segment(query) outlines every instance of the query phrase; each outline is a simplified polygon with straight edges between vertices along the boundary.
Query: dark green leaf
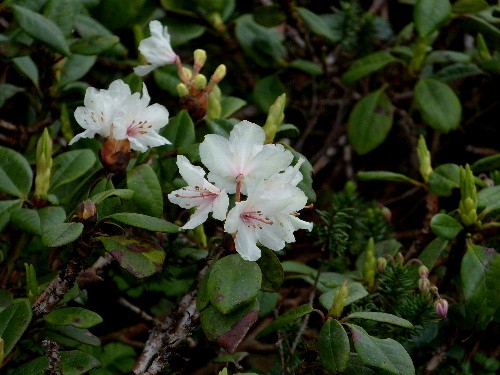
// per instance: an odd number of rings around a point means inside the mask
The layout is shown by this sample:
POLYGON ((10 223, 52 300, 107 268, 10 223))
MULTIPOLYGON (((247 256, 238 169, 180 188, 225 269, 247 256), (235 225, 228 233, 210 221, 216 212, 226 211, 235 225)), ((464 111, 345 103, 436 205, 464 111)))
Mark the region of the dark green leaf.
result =
POLYGON ((246 105, 246 101, 237 97, 229 96, 223 96, 220 101, 221 107, 221 111, 220 118, 227 118, 229 117, 244 106, 246 105))
MULTIPOLYGON (((12 59, 12 61, 16 67, 21 72, 32 81, 35 86, 38 87, 39 81, 39 75, 37 66, 29 56, 23 56, 12 59)), ((2 105, 1 100, 0 102, 0 108, 2 105)))
POLYGON ((289 146, 284 146, 290 151, 291 151, 294 156, 293 163, 296 163, 300 159, 304 160, 299 169, 303 177, 302 182, 301 180, 297 186, 305 193, 306 197, 307 195, 308 202, 316 202, 316 194, 314 188, 313 190, 312 181, 313 167, 310 163, 307 158, 289 146))
POLYGON ((147 215, 161 218, 163 211, 163 197, 159 180, 152 168, 147 164, 143 164, 127 172, 127 188, 134 191, 133 197, 126 203, 130 211, 138 212, 147 215))
POLYGON ((432 78, 442 82, 450 84, 468 77, 474 76, 483 73, 481 69, 477 65, 473 64, 467 64, 458 63, 449 65, 442 68, 432 75, 432 78))
POLYGON ((1 311, 0 312, 0 338, 2 338, 4 342, 4 355, 7 356, 21 337, 24 332, 27 328, 32 318, 32 310, 27 300, 22 299, 17 301, 13 304, 1 311))
POLYGON ((471 166, 472 171, 476 173, 490 171, 496 169, 500 169, 500 154, 496 154, 494 155, 488 156, 480 159, 473 163, 471 166))
POLYGON ((500 185, 495 185, 497 186, 493 186, 485 188, 479 191, 477 195, 477 206, 480 208, 485 208, 489 206, 493 205, 499 202, 500 200, 500 185))
MULTIPOLYGON (((154 70, 153 75, 155 83, 163 90, 166 90, 171 96, 176 97, 178 96, 178 92, 176 86, 180 83, 180 79, 178 75, 177 67, 172 64, 154 70)), ((171 122, 168 126, 172 126, 171 122)))
POLYGON ((256 84, 252 93, 252 97, 256 104, 263 113, 268 113, 270 107, 276 100, 279 96, 286 92, 286 88, 280 80, 277 75, 270 75, 259 80, 256 84))
POLYGON ((283 260, 282 265, 284 272, 290 272, 302 274, 311 276, 312 277, 316 277, 318 271, 315 269, 303 263, 295 261, 284 261, 283 260))
POLYGON ((155 243, 147 241, 142 239, 128 238, 121 236, 113 236, 109 237, 100 237, 98 238, 102 243, 107 251, 119 262, 122 267, 126 269, 135 276, 139 278, 143 278, 161 271, 165 257, 165 252, 162 247, 155 243))
POLYGON ((435 194, 439 196, 451 196, 453 188, 459 188, 460 180, 460 167, 455 164, 442 164, 433 170, 429 178, 429 187, 431 191, 435 194))
POLYGON ((414 100, 421 113, 423 120, 430 126, 436 130, 443 133, 447 133, 451 130, 458 128, 461 120, 461 115, 462 109, 461 104, 457 96, 449 86, 441 82, 431 78, 424 78, 419 80, 415 88, 414 100))
POLYGON ((79 5, 75 0, 49 0, 44 8, 44 16, 55 23, 63 33, 66 36, 70 36, 73 28, 73 24, 76 12, 79 5))
POLYGON ((450 216, 446 214, 436 214, 431 220, 430 225, 433 232, 437 236, 446 240, 452 240, 462 231, 463 227, 457 220, 450 216))
MULTIPOLYGON (((96 61, 97 56, 86 56, 75 54, 73 54, 66 58, 66 59, 62 69, 59 81, 59 85, 63 86, 69 83, 76 81, 84 76, 92 67, 96 61)), ((80 151, 85 151, 83 150, 77 150, 80 151)))
POLYGON ((262 281, 261 290, 268 292, 279 292, 282 283, 284 279, 284 273, 283 268, 275 252, 265 247, 260 250, 262 250, 261 257, 257 261, 258 266, 259 266, 262 273, 262 281))
POLYGON ((130 199, 133 197, 134 193, 132 190, 128 189, 109 189, 111 190, 107 190, 94 194, 90 199, 96 204, 100 203, 105 199, 111 197, 117 197, 123 199, 130 199))
POLYGON ((323 326, 320 332, 318 341, 319 357, 323 367, 332 374, 343 373, 347 366, 350 354, 350 348, 348 336, 341 324, 336 319, 329 318, 323 326))
POLYGON ((135 213, 117 213, 107 217, 115 220, 125 224, 157 232, 177 233, 180 228, 176 225, 162 219, 141 214, 135 213))
POLYGON ((78 328, 90 328, 102 322, 103 320, 98 314, 90 310, 79 307, 64 307, 66 308, 61 308, 51 311, 48 315, 44 316, 44 320, 49 323, 59 326, 71 325, 78 328))
POLYGON ((354 107, 349 117, 348 123, 347 134, 350 142, 356 152, 361 155, 368 153, 377 147, 384 141, 392 127, 394 109, 388 97, 382 89, 367 95, 358 102, 354 107))
POLYGON ((480 12, 489 8, 489 5, 486 0, 457 0, 452 6, 453 12, 461 14, 466 13, 476 13, 480 12))
POLYGON ((433 64, 437 63, 440 64, 461 63, 465 64, 471 62, 472 59, 470 55, 465 53, 460 52, 451 50, 437 50, 429 53, 427 57, 425 62, 428 64, 433 64))
POLYGON ((354 312, 348 315, 345 319, 351 319, 355 318, 371 320, 395 325, 406 328, 413 328, 413 324, 407 320, 394 315, 380 312, 374 312, 362 311, 360 312, 354 312))
POLYGON ((439 29, 451 17, 452 7, 449 0, 417 0, 414 8, 413 17, 416 30, 421 37, 425 37, 428 36, 439 29))
POLYGON ((11 84, 5 83, 0 83, 0 108, 4 105, 5 101, 9 99, 19 92, 23 92, 25 90, 22 88, 11 84))
POLYGON ((388 64, 397 60, 396 58, 386 51, 379 51, 368 55, 354 62, 347 72, 346 72, 341 76, 341 80, 346 84, 351 84, 368 75, 381 69, 388 64))
POLYGON ((186 110, 182 110, 172 119, 170 120, 169 124, 160 131, 161 135, 168 139, 173 145, 164 146, 165 150, 171 151, 176 148, 190 146, 195 142, 195 135, 194 124, 191 118, 186 110))
POLYGON ((65 325, 59 326, 55 325, 51 327, 50 326, 50 330, 58 334, 70 339, 77 341, 77 342, 87 344, 93 346, 100 346, 101 342, 99 338, 94 335, 86 329, 76 327, 72 325, 65 325))
POLYGON ((174 48, 177 46, 184 44, 201 36, 205 33, 206 27, 193 20, 194 21, 173 17, 167 17, 166 22, 167 27, 168 25, 168 31, 171 37, 171 44, 174 48))
POLYGON ((288 66, 290 68, 294 68, 302 71, 311 75, 312 76, 316 76, 324 74, 322 66, 309 60, 297 59, 289 63, 288 66))
POLYGON ((314 33, 323 37, 328 41, 332 43, 336 43, 340 41, 337 36, 325 20, 318 15, 306 8, 300 7, 296 7, 299 13, 307 27, 314 33))
POLYGON ((434 267, 434 266, 439 259, 442 253, 447 247, 449 242, 445 239, 438 237, 429 243, 424 249, 419 258, 426 267, 431 271, 434 267))
POLYGON ((486 248, 476 245, 470 245, 467 250, 462 260, 460 275, 462 284, 464 299, 465 297, 467 316, 468 320, 475 323, 475 328, 480 331, 484 330, 492 319, 499 307, 500 293, 500 255, 493 249, 486 248))
POLYGON ((289 325, 293 323, 305 315, 310 314, 314 310, 310 304, 305 304, 290 310, 280 316, 265 328, 257 334, 256 338, 264 337, 271 333, 289 325))
POLYGON ((40 218, 36 210, 24 208, 21 208, 12 212, 11 217, 11 222, 20 229, 28 233, 38 235, 42 234, 41 227, 40 218))
POLYGON ((418 186, 422 185, 421 183, 404 175, 397 173, 386 171, 369 171, 363 172, 358 172, 357 176, 360 180, 365 181, 377 180, 380 181, 389 181, 414 184, 418 186))
POLYGON ((260 6, 253 8, 253 14, 254 20, 259 24, 265 27, 272 27, 277 26, 281 24, 286 21, 286 15, 282 9, 279 5, 269 4, 271 5, 260 6))
POLYGON ((59 247, 73 242, 79 238, 83 230, 83 224, 79 223, 71 222, 73 223, 61 223, 57 225, 51 227, 42 234, 42 241, 45 246, 50 247, 59 247))
POLYGON ((50 184, 50 191, 54 191, 57 187, 75 180, 84 175, 90 170, 96 161, 96 157, 92 151, 88 149, 81 150, 76 150, 63 153, 54 158, 52 173, 50 184))
POLYGON ((120 40, 117 36, 113 35, 109 36, 96 35, 85 38, 80 39, 71 44, 70 48, 72 53, 83 55, 95 55, 100 54, 110 49, 116 45, 120 40))
POLYGON ((402 345, 392 339, 379 339, 371 336, 366 333, 363 328, 357 326, 352 324, 347 324, 351 332, 355 349, 362 361, 369 366, 380 370, 384 373, 398 375, 415 375, 415 370, 412 361, 410 357, 402 345))
MULTIPOLYGON (((348 285, 348 294, 346 304, 346 306, 354 302, 367 296, 369 294, 363 286, 363 285, 357 282, 350 282, 348 285)), ((321 305, 328 311, 332 306, 334 297, 339 290, 341 286, 338 286, 333 289, 331 289, 321 295, 319 300, 321 305)))
POLYGON ((26 199, 31 189, 33 174, 30 166, 26 159, 20 153, 5 147, 0 146, 0 190, 8 194, 16 196, 23 199, 26 199))
POLYGON ((55 51, 67 55, 70 53, 66 40, 61 30, 55 23, 39 14, 25 7, 13 5, 12 7, 14 15, 20 26, 25 32, 35 39, 45 43, 55 51))
POLYGON ((207 286, 208 290, 208 294, 211 302, 222 314, 228 314, 241 306, 249 303, 256 298, 262 283, 262 274, 258 265, 254 262, 243 260, 239 254, 232 254, 216 261, 213 265, 210 272, 207 286))
MULTIPOLYGON (((64 375, 81 375, 86 373, 90 370, 99 366, 101 364, 94 357, 86 353, 76 350, 70 351, 60 352, 62 367, 64 371, 64 375)), ((45 371, 48 367, 48 360, 47 356, 42 356, 14 370, 11 375, 44 375, 45 371)))

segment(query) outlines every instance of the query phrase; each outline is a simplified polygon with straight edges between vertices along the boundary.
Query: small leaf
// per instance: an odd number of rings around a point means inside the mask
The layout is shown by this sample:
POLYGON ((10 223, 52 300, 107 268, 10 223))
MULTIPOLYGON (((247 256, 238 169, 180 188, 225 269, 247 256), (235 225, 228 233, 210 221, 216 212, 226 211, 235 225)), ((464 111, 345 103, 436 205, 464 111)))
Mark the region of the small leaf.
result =
POLYGON ((460 168, 457 164, 443 164, 434 169, 431 174, 429 178, 429 187, 431 191, 435 194, 439 196, 451 196, 453 188, 459 188, 460 180, 460 168))
POLYGON ((102 53, 110 49, 116 45, 120 40, 116 35, 106 36, 98 35, 94 35, 89 37, 80 39, 71 44, 70 48, 72 53, 83 55, 97 55, 102 53))
POLYGON ((259 268, 255 262, 243 260, 239 254, 233 254, 220 259, 214 263, 210 272, 207 286, 208 290, 208 294, 211 302, 221 313, 228 314, 241 306, 249 303, 256 298, 262 283, 262 274, 259 268))
POLYGON ((420 182, 401 174, 396 173, 387 171, 368 171, 364 172, 358 172, 357 176, 360 180, 365 181, 370 181, 374 180, 383 181, 388 181, 405 183, 409 183, 418 186, 423 185, 420 182))
MULTIPOLYGON (((346 306, 367 296, 369 294, 363 286, 363 285, 357 282, 350 282, 348 285, 348 291, 346 303, 346 306)), ((340 289, 340 285, 332 289, 330 289, 321 295, 319 299, 320 303, 326 310, 330 310, 333 303, 333 299, 336 294, 340 289)))
POLYGON ((458 0, 452 5, 452 9, 454 13, 462 14, 467 13, 476 13, 480 12, 489 8, 489 5, 486 0, 458 0))
POLYGON ((70 222, 72 223, 62 223, 54 226, 45 231, 42 235, 42 241, 45 246, 50 247, 59 247, 73 242, 78 239, 83 231, 84 225, 81 223, 70 222))
POLYGON ((257 334, 256 338, 261 338, 266 336, 271 333, 287 326, 293 323, 305 315, 310 314, 314 310, 310 304, 305 304, 290 310, 285 313, 277 318, 270 324, 265 328, 257 334))
POLYGON ((32 37, 47 44, 51 48, 55 51, 67 55, 70 53, 66 40, 62 32, 56 24, 38 13, 36 13, 29 9, 21 6, 13 5, 12 8, 14 15, 20 26, 24 31, 32 37))
POLYGON ((41 227, 40 218, 36 210, 24 208, 20 208, 20 209, 13 211, 11 215, 11 222, 17 227, 23 231, 31 234, 40 235, 42 234, 41 227))
POLYGON ((297 59, 289 63, 287 67, 297 69, 309 74, 312 76, 318 76, 324 74, 322 66, 309 60, 297 59))
POLYGON ((472 57, 468 54, 451 50, 437 50, 429 53, 426 58, 426 63, 429 64, 436 64, 436 63, 440 64, 461 63, 465 64, 472 61, 472 57))
POLYGON ((341 324, 336 319, 329 318, 323 326, 320 332, 318 341, 319 355, 322 366, 332 374, 343 373, 347 366, 350 355, 350 348, 348 336, 341 324))
MULTIPOLYGON (((90 370, 99 366, 100 365, 99 361, 89 354, 77 350, 60 352, 61 361, 64 371, 64 375, 81 375, 86 373, 90 370)), ((44 375, 48 367, 48 360, 47 356, 42 356, 18 368, 11 373, 11 375, 44 375)))
POLYGON ((95 63, 97 56, 87 56, 75 54, 72 54, 65 59, 65 62, 62 68, 58 84, 61 86, 63 86, 76 81, 85 76, 89 71, 95 63))
POLYGON ((128 210, 160 218, 163 213, 163 197, 159 180, 152 168, 147 164, 142 164, 127 172, 127 188, 134 191, 134 196, 126 203, 128 210))
POLYGON ((500 200, 500 185, 495 185, 497 186, 493 186, 485 188, 479 191, 477 195, 477 206, 480 208, 485 208, 491 205, 498 203, 500 200))
POLYGON ((414 8, 413 17, 416 30, 421 37, 425 37, 428 36, 439 29, 451 17, 452 7, 449 0, 417 0, 414 8))
POLYGON ((300 7, 296 7, 299 13, 307 27, 314 33, 318 35, 322 36, 328 41, 332 43, 336 43, 340 41, 337 36, 325 20, 318 15, 306 8, 300 7))
POLYGON ((99 338, 94 335, 86 329, 76 327, 72 325, 64 325, 60 326, 54 325, 50 327, 50 332, 54 332, 57 334, 69 339, 74 340, 80 343, 87 344, 93 346, 100 346, 101 342, 99 338))
POLYGON ((90 310, 79 307, 66 307, 51 311, 48 315, 44 316, 44 320, 49 323, 60 326, 71 325, 78 328, 90 328, 102 322, 103 320, 100 315, 90 310))
POLYGON ((450 84, 464 79, 465 78, 481 74, 484 72, 475 64, 469 64, 455 63, 457 64, 448 65, 434 73, 431 77, 439 81, 450 84))
POLYGON ((264 247, 262 250, 261 257, 256 261, 261 270, 262 274, 262 281, 261 290, 267 292, 279 292, 284 279, 284 275, 283 268, 275 252, 269 249, 264 247))
POLYGON ((397 61, 398 60, 387 51, 379 51, 368 55, 354 62, 347 72, 344 73, 341 77, 342 82, 348 85, 353 83, 366 76, 381 69, 391 62, 397 61))
POLYGON ((111 236, 109 237, 100 237, 98 238, 109 253, 119 262, 122 267, 126 269, 135 276, 139 278, 143 278, 161 271, 165 257, 165 251, 158 244, 140 239, 129 239, 122 236, 111 236))
POLYGON ((415 102, 421 113, 423 120, 434 129, 443 133, 447 133, 451 130, 458 128, 461 120, 461 115, 462 109, 461 104, 457 96, 449 86, 441 82, 431 78, 422 78, 415 87, 414 96, 415 102))
POLYGON ((406 351, 403 346, 393 339, 379 339, 371 336, 366 333, 363 328, 357 326, 352 324, 347 324, 351 332, 355 349, 363 363, 373 368, 381 370, 384 373, 398 375, 415 375, 415 370, 411 358, 406 351))
POLYGON ((476 173, 490 171, 496 169, 500 169, 500 153, 494 155, 488 156, 480 159, 473 163, 471 166, 472 171, 476 173))
POLYGON ((439 259, 442 253, 448 246, 449 242, 443 238, 437 237, 426 246, 419 257, 420 261, 431 271, 434 267, 434 266, 439 259))
POLYGON ((173 150, 177 148, 190 146, 195 143, 195 131, 194 124, 191 118, 186 110, 182 110, 172 119, 170 120, 169 124, 160 131, 160 134, 169 140, 173 144, 171 145, 164 146, 165 150, 169 151, 173 150))
POLYGON ((11 84, 5 83, 0 83, 0 109, 4 104, 5 102, 16 94, 24 91, 24 89, 20 87, 11 84))
POLYGON ((86 174, 96 162, 96 158, 93 152, 87 148, 82 150, 76 150, 63 153, 54 158, 53 163, 51 180, 50 181, 50 191, 54 191, 58 187, 73 181, 86 174))
POLYGON ((19 153, 6 147, 0 146, 0 190, 8 194, 16 196, 23 199, 26 199, 31 189, 33 177, 33 174, 30 166, 26 159, 19 153))
POLYGON ((171 233, 175 233, 179 232, 180 228, 176 225, 162 219, 137 213, 117 213, 106 217, 128 225, 150 230, 150 231, 171 233))
POLYGON ((263 113, 268 113, 269 110, 272 104, 274 104, 277 98, 285 92, 286 92, 286 88, 280 80, 277 75, 270 75, 259 80, 256 82, 252 95, 252 97, 255 103, 263 113))
POLYGON ((395 325, 406 328, 414 328, 413 324, 407 320, 394 315, 380 312, 374 312, 362 311, 360 312, 355 312, 348 315, 345 319, 351 319, 355 318, 371 320, 395 325))
POLYGON ((12 61, 16 67, 18 69, 27 77, 31 80, 37 88, 39 84, 39 76, 38 69, 36 65, 32 59, 28 56, 23 56, 12 59, 12 61))
POLYGON ((293 162, 291 163, 295 164, 301 158, 303 162, 299 169, 300 173, 302 174, 303 178, 296 187, 300 188, 303 191, 307 198, 311 203, 316 201, 316 194, 314 189, 312 185, 312 181, 313 167, 306 157, 299 153, 289 146, 285 146, 287 150, 291 151, 294 156, 293 162))
POLYGON ((229 96, 223 96, 220 101, 222 112, 221 110, 220 118, 227 118, 229 117, 244 106, 246 105, 246 101, 237 97, 229 96))
POLYGON ((13 304, 1 311, 0 312, 0 338, 2 338, 4 342, 4 356, 8 355, 27 328, 32 318, 32 310, 27 300, 22 299, 17 301, 13 304))
POLYGON ((430 225, 432 230, 437 236, 446 240, 452 240, 462 231, 463 227, 457 220, 450 216, 446 214, 435 214, 431 220, 430 225))
POLYGON ((382 88, 363 97, 354 107, 349 117, 347 130, 347 134, 350 142, 356 152, 361 155, 368 153, 380 145, 386 138, 392 128, 394 108, 387 95, 382 88))
POLYGON ((127 189, 109 189, 111 190, 107 190, 94 194, 90 199, 96 204, 97 204, 101 203, 104 199, 115 196, 120 198, 123 199, 130 199, 132 198, 134 193, 133 190, 127 189))

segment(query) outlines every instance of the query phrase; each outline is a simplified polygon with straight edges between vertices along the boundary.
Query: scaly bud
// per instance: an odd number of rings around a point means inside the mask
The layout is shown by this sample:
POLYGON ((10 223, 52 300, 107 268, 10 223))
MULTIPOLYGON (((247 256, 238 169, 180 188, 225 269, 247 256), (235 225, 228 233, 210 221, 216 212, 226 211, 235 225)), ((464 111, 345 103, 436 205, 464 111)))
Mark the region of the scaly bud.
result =
POLYGON ((331 316, 336 319, 340 317, 344 308, 345 307, 347 303, 348 291, 348 282, 347 279, 336 293, 333 299, 333 303, 328 313, 329 316, 331 316))
POLYGON ((369 289, 372 289, 375 283, 375 272, 377 264, 375 256, 375 250, 374 241, 373 237, 370 237, 366 246, 363 273, 363 280, 367 285, 369 289))
POLYGON ((211 75, 210 84, 213 85, 217 84, 225 77, 226 73, 226 66, 223 64, 222 64, 218 66, 212 76, 211 75))
POLYGON ((284 112, 286 101, 286 94, 281 94, 275 101, 271 106, 267 117, 266 122, 263 128, 266 136, 265 143, 273 143, 275 135, 279 127, 284 119, 284 112))
POLYGON ((179 83, 176 87, 178 93, 180 97, 181 97, 189 95, 189 91, 185 83, 179 83))
POLYGON ((207 84, 207 79, 203 74, 199 74, 195 76, 193 80, 194 87, 199 90, 201 90, 205 88, 207 84))
POLYGON ((130 162, 131 154, 130 141, 127 139, 121 140, 117 140, 111 137, 105 138, 105 140, 101 148, 100 155, 100 159, 103 166, 107 173, 123 173, 126 171, 129 160, 130 162))
POLYGON ((97 215, 97 211, 95 203, 91 200, 86 200, 82 202, 81 202, 78 208, 77 215, 78 213, 78 218, 83 221, 93 221, 95 220, 97 215))
POLYGON ((36 162, 35 195, 39 196, 47 194, 49 189, 51 169, 52 165, 52 142, 47 128, 45 128, 41 136, 38 141, 37 145, 36 154, 36 162))
POLYGON ((196 49, 194 52, 194 66, 196 71, 199 71, 201 68, 205 63, 207 58, 206 51, 202 49, 196 49))
POLYGON ((428 278, 420 278, 418 281, 418 286, 419 290, 423 292, 427 292, 430 290, 431 286, 431 284, 428 278))
POLYGON ((377 268, 380 273, 383 273, 387 267, 388 261, 387 263, 387 259, 383 257, 379 257, 377 260, 377 268))
POLYGON ((445 319, 447 317, 448 309, 448 305, 449 307, 447 300, 443 299, 444 298, 440 298, 435 302, 434 307, 437 314, 441 319, 445 319))
POLYGON ((423 180, 427 183, 431 174, 433 170, 431 164, 431 156, 426 144, 424 137, 420 136, 417 147, 417 155, 419 162, 420 170, 423 180))
POLYGON ((468 164, 464 168, 460 167, 460 185, 461 199, 459 203, 459 210, 462 221, 465 226, 470 226, 477 222, 477 193, 476 191, 474 177, 471 170, 468 164))
POLYGON ((428 278, 429 272, 428 268, 425 266, 423 265, 419 267, 418 271, 420 278, 428 278))

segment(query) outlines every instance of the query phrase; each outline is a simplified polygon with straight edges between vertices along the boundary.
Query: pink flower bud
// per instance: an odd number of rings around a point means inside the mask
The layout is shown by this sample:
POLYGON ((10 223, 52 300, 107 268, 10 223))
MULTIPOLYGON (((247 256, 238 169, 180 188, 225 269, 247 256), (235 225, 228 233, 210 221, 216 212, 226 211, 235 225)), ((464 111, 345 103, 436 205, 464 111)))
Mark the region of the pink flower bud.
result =
POLYGON ((422 278, 418 280, 418 287, 420 291, 429 291, 429 290, 431 286, 430 281, 426 278, 422 278))
POLYGON ((440 298, 434 303, 435 310, 439 317, 442 319, 446 318, 448 311, 448 304, 447 300, 440 298))
POLYGON ((418 270, 420 278, 428 278, 429 272, 428 268, 426 266, 422 265, 423 266, 420 266, 418 270))

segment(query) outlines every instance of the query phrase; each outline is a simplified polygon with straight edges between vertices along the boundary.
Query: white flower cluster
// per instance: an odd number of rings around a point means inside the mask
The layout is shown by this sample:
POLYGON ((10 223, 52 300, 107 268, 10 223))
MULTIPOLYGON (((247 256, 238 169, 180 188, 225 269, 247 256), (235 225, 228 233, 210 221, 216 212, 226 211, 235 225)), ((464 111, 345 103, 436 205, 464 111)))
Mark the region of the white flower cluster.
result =
POLYGON ((307 198, 303 192, 297 185, 302 179, 302 174, 298 171, 303 159, 291 167, 294 156, 281 145, 264 144, 265 134, 261 127, 248 121, 242 121, 233 128, 228 139, 218 135, 208 134, 200 145, 200 157, 202 162, 209 171, 207 178, 202 167, 193 166, 185 156, 178 156, 177 163, 181 175, 187 183, 187 187, 174 191, 168 195, 170 201, 184 208, 197 208, 183 229, 192 229, 206 221, 210 212, 215 219, 225 221, 224 230, 234 236, 236 250, 244 259, 254 261, 260 257, 261 253, 257 243, 276 251, 283 249, 286 243, 295 242, 294 231, 301 229, 312 230, 312 223, 306 222, 297 217, 297 212, 306 206, 307 198), (228 212, 229 204, 228 194, 236 194, 236 203, 228 212), (245 201, 239 201, 240 193, 246 196, 245 201))
POLYGON ((116 140, 129 140, 131 149, 143 152, 150 147, 155 147, 171 143, 167 139, 158 134, 158 130, 168 123, 169 113, 165 107, 159 104, 149 105, 150 97, 144 83, 142 97, 139 92, 132 94, 129 86, 121 80, 116 80, 110 84, 108 91, 104 89, 98 90, 92 87, 87 88, 84 99, 84 105, 77 108, 74 114, 77 123, 86 130, 76 136, 69 142, 70 146, 81 138, 93 138, 96 133, 106 138, 110 137, 116 140))

